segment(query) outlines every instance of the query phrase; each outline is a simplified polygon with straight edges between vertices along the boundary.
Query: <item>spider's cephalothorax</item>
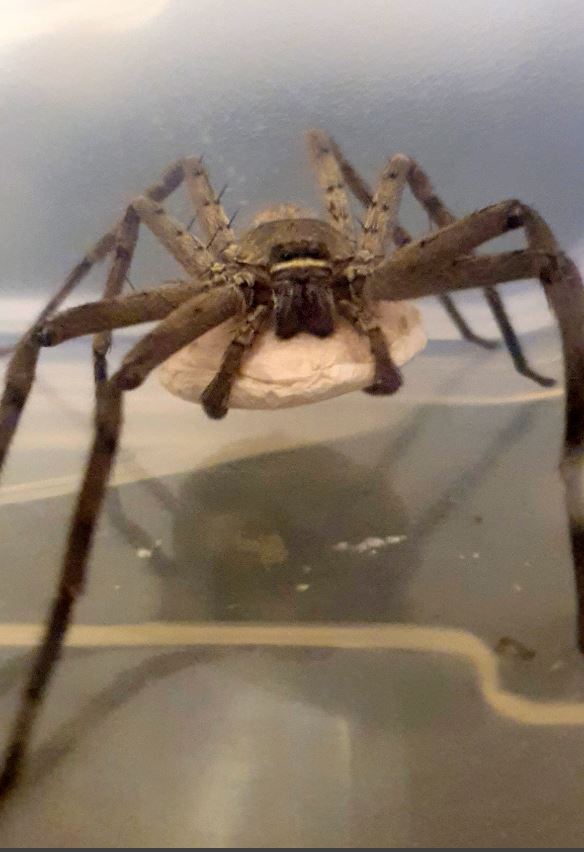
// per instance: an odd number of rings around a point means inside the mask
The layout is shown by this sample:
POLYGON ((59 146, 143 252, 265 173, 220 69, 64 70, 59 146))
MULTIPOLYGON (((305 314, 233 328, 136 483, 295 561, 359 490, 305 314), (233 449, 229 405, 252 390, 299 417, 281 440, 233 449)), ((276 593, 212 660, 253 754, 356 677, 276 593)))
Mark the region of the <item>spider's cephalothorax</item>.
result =
POLYGON ((373 319, 371 311, 352 284, 356 248, 354 242, 332 225, 315 218, 297 216, 292 218, 276 219, 258 224, 240 239, 235 260, 253 280, 250 297, 250 313, 226 353, 218 373, 201 395, 200 400, 207 414, 214 419, 224 417, 228 410, 230 394, 246 349, 251 347, 255 336, 272 320, 276 336, 282 340, 292 338, 301 331, 323 339, 333 334, 339 320, 348 321, 358 332, 368 338, 375 365, 374 380, 365 390, 371 394, 390 395, 401 387, 401 373, 393 361, 385 337, 373 319))
POLYGON ((333 270, 330 253, 325 243, 312 240, 300 240, 296 242, 277 243, 270 251, 270 266, 269 271, 274 290, 275 334, 282 339, 288 339, 302 331, 321 337, 326 337, 332 333, 335 325, 334 312, 334 303, 331 291, 331 278, 333 270))
MULTIPOLYGON (((326 222, 281 209, 279 215, 266 215, 238 241, 200 159, 191 157, 175 162, 156 183, 132 201, 121 218, 80 261, 16 347, 6 373, 6 385, 0 406, 0 469, 4 461, 34 381, 40 348, 92 333, 96 398, 93 444, 74 513, 56 596, 10 738, 0 782, 0 797, 14 785, 31 736, 33 724, 62 647, 75 603, 84 588, 91 543, 118 446, 125 392, 140 385, 151 371, 212 330, 229 325, 229 338, 219 370, 199 399, 212 417, 224 416, 245 354, 271 323, 277 347, 291 347, 299 341, 282 341, 306 331, 309 345, 329 346, 340 323, 349 324, 368 344, 375 374, 369 392, 390 394, 400 386, 400 375, 389 352, 406 332, 395 321, 390 346, 376 322, 381 303, 391 306, 401 300, 437 295, 464 337, 488 349, 494 344, 472 332, 448 295, 448 291, 481 285, 517 371, 544 386, 552 382, 529 367, 494 285, 523 278, 539 278, 561 327, 566 379, 566 426, 561 470, 566 490, 578 599, 578 645, 584 653, 584 490, 582 486, 582 459, 584 452, 584 290, 576 265, 560 250, 549 227, 537 212, 513 198, 456 219, 439 198, 425 173, 413 159, 397 154, 388 160, 373 194, 331 138, 321 131, 309 132, 309 149, 326 206, 326 222), (184 269, 189 280, 121 296, 133 258, 141 225, 147 226, 184 269), (58 307, 96 262, 111 254, 112 260, 102 300, 55 314, 58 307), (157 325, 133 346, 114 375, 108 378, 106 358, 113 329, 154 321, 157 325), (398 214, 402 191, 408 185, 437 228, 415 242, 400 224, 398 214), (184 180, 193 200, 202 239, 168 215, 161 204, 184 180), (494 254, 473 254, 481 245, 515 227, 524 227, 527 248, 494 254), (347 187, 366 208, 360 232, 353 226, 347 187)), ((370 371, 359 387, 370 381, 370 371)))
POLYGON ((339 234, 328 224, 316 219, 298 218, 278 220, 259 225, 248 235, 242 239, 241 246, 244 255, 248 247, 263 246, 263 260, 267 265, 274 315, 275 334, 282 339, 287 339, 303 331, 319 337, 326 337, 335 330, 335 309, 333 291, 335 267, 351 258, 351 245, 347 240, 339 239, 339 234))

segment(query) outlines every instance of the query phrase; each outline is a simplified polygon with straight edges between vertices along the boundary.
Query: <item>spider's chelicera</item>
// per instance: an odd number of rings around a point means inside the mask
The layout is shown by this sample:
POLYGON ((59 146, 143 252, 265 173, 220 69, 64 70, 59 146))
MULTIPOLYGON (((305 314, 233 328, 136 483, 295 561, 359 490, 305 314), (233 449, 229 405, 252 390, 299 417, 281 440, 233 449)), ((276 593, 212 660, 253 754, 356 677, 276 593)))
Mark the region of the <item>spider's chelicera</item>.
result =
POLYGON ((201 395, 201 402, 210 417, 224 417, 242 362, 259 335, 271 326, 281 341, 303 333, 326 339, 343 322, 368 341, 374 368, 367 392, 384 395, 397 392, 402 380, 386 338, 376 319, 376 305, 436 294, 463 336, 488 349, 495 344, 472 331, 454 304, 449 291, 481 286, 517 371, 543 386, 554 383, 529 367, 495 285, 523 278, 539 278, 559 323, 565 363, 566 415, 562 475, 565 483, 578 598, 578 645, 584 652, 584 489, 580 478, 584 453, 584 289, 576 266, 559 248, 551 231, 536 211, 514 199, 494 204, 457 220, 436 194, 426 174, 412 158, 399 154, 388 159, 373 193, 331 138, 319 130, 308 133, 309 149, 326 208, 326 220, 316 219, 288 205, 265 215, 238 241, 199 158, 180 159, 127 208, 123 216, 80 261, 13 351, 0 408, 0 464, 1 468, 31 389, 40 349, 92 333, 96 399, 93 443, 72 521, 60 579, 45 631, 16 718, 0 780, 0 796, 14 785, 30 738, 33 724, 63 643, 76 600, 82 592, 93 534, 119 441, 124 393, 140 385, 151 371, 210 330, 232 318, 237 320, 217 373, 201 395), (168 283, 150 291, 121 295, 131 265, 141 223, 147 226, 184 269, 188 280, 168 283), (102 300, 57 313, 57 308, 96 263, 110 254, 111 263, 102 300), (154 321, 158 323, 127 354, 120 368, 109 378, 106 361, 113 329, 154 321), (425 209, 436 229, 414 241, 398 220, 399 203, 406 184, 425 209), (194 204, 203 239, 199 239, 166 212, 161 203, 184 181, 194 204), (527 248, 493 254, 473 254, 484 243, 516 227, 525 229, 527 248), (364 220, 355 228, 349 204, 348 189, 365 208, 364 220))

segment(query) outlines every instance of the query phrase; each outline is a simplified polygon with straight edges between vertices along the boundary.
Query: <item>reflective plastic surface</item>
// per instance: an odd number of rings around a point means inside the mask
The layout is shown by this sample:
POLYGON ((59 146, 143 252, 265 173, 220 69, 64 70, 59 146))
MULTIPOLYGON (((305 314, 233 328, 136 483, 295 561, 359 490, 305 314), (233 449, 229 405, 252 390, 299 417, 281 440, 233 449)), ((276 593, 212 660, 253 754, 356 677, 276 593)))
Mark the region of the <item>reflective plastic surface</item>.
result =
MULTIPOLYGON (((391 401, 354 394, 289 413, 232 412, 222 424, 209 424, 198 408, 172 399, 152 379, 142 392, 130 395, 124 447, 96 541, 91 580, 67 652, 47 701, 25 782, 3 813, 0 837, 4 845, 476 845, 570 845, 582 834, 578 750, 584 715, 584 668, 574 645, 572 578, 556 463, 561 429, 561 391, 537 391, 510 370, 506 354, 478 352, 462 342, 442 342, 406 368, 407 388, 391 401), (163 437, 167 423, 173 424, 172 440, 163 437)), ((7 723, 31 639, 29 627, 43 617, 62 546, 85 439, 91 375, 79 346, 49 354, 10 465, 0 515, 6 580, 3 595, 3 718, 7 723)), ((557 375, 559 364, 555 336, 542 331, 526 340, 539 368, 557 375)))
MULTIPOLYGON (((270 413, 233 411, 221 424, 165 393, 153 378, 129 397, 123 445, 96 540, 89 587, 43 713, 23 784, 0 814, 2 846, 581 846, 582 832, 581 730, 584 723, 584 664, 575 649, 573 587, 558 465, 562 424, 562 388, 544 391, 513 373, 505 351, 485 352, 463 343, 434 300, 422 305, 431 345, 405 369, 406 388, 390 400, 354 394, 305 408, 270 413)), ((203 153, 213 182, 241 230, 265 204, 288 201, 319 207, 301 136, 312 125, 329 130, 372 183, 388 155, 401 150, 417 158, 457 215, 514 196, 538 207, 577 261, 583 257, 584 186, 582 182, 584 5, 578 0, 464 0, 317 0, 281 4, 263 0, 85 0, 26 0, 0 4, 1 188, 0 343, 24 328, 74 263, 138 193, 178 156, 203 153)), ((92 398, 88 343, 79 341, 47 353, 0 489, 0 690, 2 731, 7 731, 34 640, 47 608, 89 439, 92 398)), ((561 378, 559 347, 544 298, 530 282, 504 287, 505 298, 536 367, 561 378)), ((175 266, 145 233, 129 278, 138 289, 177 274, 175 266)), ((496 333, 478 292, 456 298, 477 332, 496 333)), ((425 216, 406 198, 402 221, 417 233, 428 228, 425 216)), ((75 293, 74 302, 96 297, 104 284, 102 268, 75 293)), ((193 216, 186 197, 178 192, 168 207, 186 223, 193 216)), ((112 356, 118 360, 131 341, 120 336, 112 356)), ((518 234, 498 246, 520 245, 518 234)))

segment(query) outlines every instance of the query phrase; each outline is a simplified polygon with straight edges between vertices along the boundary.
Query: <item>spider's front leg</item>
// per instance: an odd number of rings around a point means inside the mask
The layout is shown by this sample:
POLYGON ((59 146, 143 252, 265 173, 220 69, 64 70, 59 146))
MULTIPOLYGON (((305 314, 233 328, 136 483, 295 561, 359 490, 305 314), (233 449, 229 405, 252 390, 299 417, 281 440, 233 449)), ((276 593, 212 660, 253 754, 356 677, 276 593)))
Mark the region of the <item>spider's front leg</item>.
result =
MULTIPOLYGON (((57 292, 52 296, 36 318, 24 338, 39 328, 48 317, 55 312, 67 297, 80 283, 97 263, 101 261, 116 248, 121 226, 123 229, 124 217, 109 230, 103 235, 73 268, 57 292)), ((179 187, 183 179, 184 174, 183 161, 179 160, 168 167, 159 180, 145 189, 143 195, 152 200, 158 202, 162 201, 179 187)), ((10 353, 14 347, 0 348, 0 356, 10 353)))
POLYGON ((479 211, 438 231, 430 237, 408 245, 380 266, 367 282, 366 290, 370 298, 392 300, 433 295, 447 289, 461 289, 478 284, 488 287, 522 278, 538 277, 559 324, 562 341, 565 381, 565 427, 561 471, 565 487, 577 593, 578 647, 584 653, 584 321, 584 285, 575 263, 561 252, 549 227, 536 211, 513 199, 479 211), (486 241, 517 227, 525 227, 529 249, 487 256, 461 257, 486 241))
MULTIPOLYGON (((88 559, 96 525, 115 458, 122 424, 122 397, 124 391, 137 387, 156 366, 182 347, 235 314, 246 310, 245 300, 237 286, 227 286, 189 300, 172 312, 151 332, 134 346, 110 380, 100 383, 97 387, 93 443, 73 516, 58 586, 42 641, 37 651, 29 678, 23 693, 9 740, 0 779, 0 798, 15 785, 28 746, 34 724, 48 685, 61 652, 67 629, 72 619, 74 606, 84 587, 88 559)), ((10 408, 1 407, 0 424, 10 413, 10 408)))
POLYGON ((372 395, 390 395, 398 391, 403 382, 401 372, 393 361, 384 335, 381 329, 372 318, 370 309, 368 310, 362 300, 355 296, 350 300, 341 300, 336 304, 340 314, 355 328, 358 333, 367 337, 374 362, 374 378, 372 384, 363 390, 372 395))
MULTIPOLYGON (((146 194, 135 199, 128 207, 120 223, 100 241, 92 251, 73 271, 59 292, 42 311, 32 328, 20 341, 8 369, 2 404, 4 412, 10 409, 10 415, 5 415, 0 423, 0 467, 24 409, 34 378, 39 348, 37 335, 45 320, 89 270, 94 262, 116 248, 108 277, 103 305, 107 306, 120 293, 132 259, 138 235, 139 221, 145 223, 162 244, 195 280, 204 280, 202 287, 220 286, 228 279, 229 273, 224 264, 216 264, 215 256, 179 222, 166 213, 159 200, 169 194, 182 181, 183 169, 182 163, 168 172, 161 182, 150 188, 146 194)), ((107 327, 94 338, 94 373, 97 384, 105 381, 107 374, 106 354, 111 344, 111 328, 107 327)))
POLYGON ((235 380, 245 354, 251 347, 258 334, 270 315, 270 308, 266 305, 258 305, 250 311, 237 328, 223 358, 220 369, 201 395, 201 403, 207 415, 213 419, 221 419, 227 414, 232 387, 235 380))
MULTIPOLYGON (((494 287, 483 290, 485 298, 517 370, 521 374, 543 386, 552 386, 554 381, 538 373, 531 368, 522 350, 521 345, 500 297, 494 287)), ((400 159, 408 163, 406 178, 415 197, 438 227, 444 227, 457 220, 436 193, 428 177, 415 160, 398 154, 396 159, 400 159)), ((315 135, 320 139, 320 144, 327 147, 348 187, 359 201, 368 209, 375 205, 374 195, 365 181, 344 155, 336 142, 321 131, 310 131, 308 145, 312 147, 311 137, 315 135)), ((496 348, 499 342, 481 336, 472 330, 448 293, 440 293, 436 296, 464 339, 488 350, 496 348)), ((400 247, 412 241, 411 235, 399 224, 396 216, 387 231, 396 247, 400 247)))

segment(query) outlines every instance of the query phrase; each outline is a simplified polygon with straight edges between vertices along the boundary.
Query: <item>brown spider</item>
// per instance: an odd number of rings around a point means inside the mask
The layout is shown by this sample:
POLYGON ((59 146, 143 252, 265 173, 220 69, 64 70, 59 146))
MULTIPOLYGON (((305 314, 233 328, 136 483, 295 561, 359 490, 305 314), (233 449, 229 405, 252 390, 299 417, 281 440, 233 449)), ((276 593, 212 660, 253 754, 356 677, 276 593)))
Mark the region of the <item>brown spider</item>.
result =
POLYGON ((280 339, 302 332, 325 338, 334 332, 340 316, 368 339, 375 367, 369 393, 390 394, 398 390, 402 380, 383 333, 374 320, 376 304, 437 294, 465 337, 487 347, 493 343, 473 335, 445 291, 482 286, 518 371, 544 385, 551 382, 529 368, 495 288, 495 284, 538 276, 558 320, 562 337, 566 380, 566 420, 562 472, 565 481, 578 599, 578 645, 584 652, 584 501, 580 480, 584 427, 584 289, 576 266, 560 250, 548 226, 534 210, 516 200, 503 201, 456 220, 439 199, 421 168, 410 158, 399 154, 389 159, 373 195, 333 141, 321 131, 310 132, 309 147, 326 205, 328 222, 296 215, 262 222, 237 241, 199 158, 186 158, 168 168, 161 180, 129 205, 123 217, 77 265, 16 348, 6 373, 6 385, 0 406, 0 460, 2 464, 32 386, 40 348, 92 333, 97 402, 93 443, 74 513, 58 588, 9 741, 0 783, 0 796, 13 787, 31 736, 33 724, 64 641, 76 600, 83 590, 89 551, 119 439, 123 393, 140 385, 151 371, 194 340, 230 318, 240 317, 217 374, 200 397, 207 414, 219 418, 227 412, 232 387, 246 351, 269 322, 280 339), (189 275, 189 282, 168 284, 151 291, 120 296, 134 254, 140 222, 148 226, 189 275), (54 315, 55 310, 95 263, 111 253, 112 260, 103 299, 54 315), (406 182, 439 229, 413 242, 398 221, 398 207, 406 182), (106 357, 113 329, 158 320, 156 327, 132 347, 114 376, 108 379, 106 357), (166 213, 160 203, 185 180, 207 242, 200 241, 166 213), (471 253, 486 241, 523 226, 529 247, 487 256, 471 253), (353 232, 346 187, 367 207, 361 234, 353 232), (390 241, 397 247, 391 254, 385 250, 390 241))

